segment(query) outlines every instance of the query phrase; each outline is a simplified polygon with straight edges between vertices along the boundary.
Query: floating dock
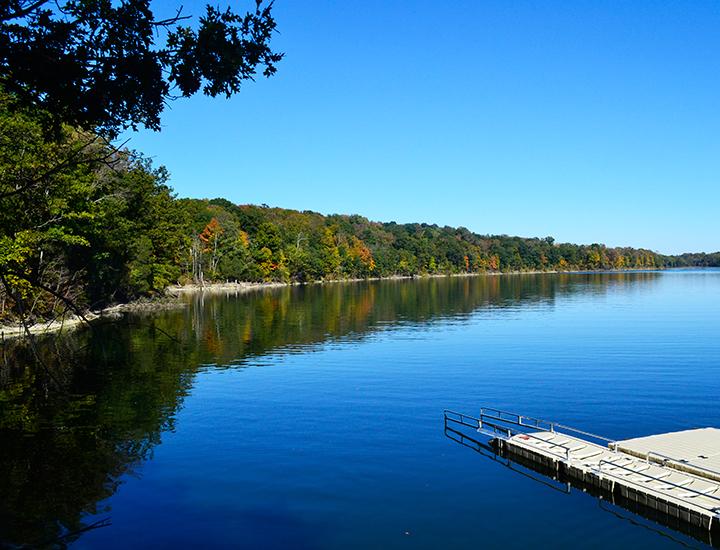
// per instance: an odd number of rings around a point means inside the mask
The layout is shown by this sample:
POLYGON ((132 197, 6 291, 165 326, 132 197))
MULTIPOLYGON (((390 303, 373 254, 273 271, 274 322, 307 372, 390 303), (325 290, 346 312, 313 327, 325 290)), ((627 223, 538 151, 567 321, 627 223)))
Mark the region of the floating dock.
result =
POLYGON ((601 436, 556 423, 489 408, 482 408, 478 418, 453 411, 445 411, 445 421, 472 428, 491 438, 494 445, 504 452, 518 457, 524 462, 531 462, 595 489, 601 493, 609 494, 687 525, 688 530, 706 530, 709 541, 720 540, 720 430, 713 428, 689 430, 621 441, 614 441, 601 436))
POLYGON ((616 442, 617 450, 632 456, 640 458, 720 482, 720 429, 714 428, 702 428, 655 435, 616 442))

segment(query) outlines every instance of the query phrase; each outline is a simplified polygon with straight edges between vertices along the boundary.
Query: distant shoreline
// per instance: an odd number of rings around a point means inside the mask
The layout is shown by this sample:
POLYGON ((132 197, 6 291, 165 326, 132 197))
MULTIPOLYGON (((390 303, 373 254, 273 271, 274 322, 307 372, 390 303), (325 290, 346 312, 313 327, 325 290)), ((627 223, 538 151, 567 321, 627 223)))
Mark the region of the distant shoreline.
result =
MULTIPOLYGON (((356 279, 334 279, 315 281, 304 283, 292 282, 288 283, 278 282, 218 282, 203 284, 173 285, 165 289, 165 296, 152 299, 142 299, 115 305, 96 311, 89 311, 84 315, 85 319, 68 314, 64 318, 47 322, 37 322, 28 327, 31 334, 42 335, 73 330, 84 324, 86 319, 91 323, 100 319, 111 319, 128 312, 155 311, 183 307, 187 304, 179 298, 184 295, 205 293, 212 294, 239 294, 266 289, 297 286, 374 281, 413 280, 437 278, 520 275, 583 274, 600 274, 695 270, 712 269, 699 267, 691 268, 653 268, 586 270, 575 270, 567 271, 547 270, 496 272, 486 272, 443 274, 403 275, 356 279)), ((27 337, 25 327, 19 325, 0 325, 0 341, 27 337)))

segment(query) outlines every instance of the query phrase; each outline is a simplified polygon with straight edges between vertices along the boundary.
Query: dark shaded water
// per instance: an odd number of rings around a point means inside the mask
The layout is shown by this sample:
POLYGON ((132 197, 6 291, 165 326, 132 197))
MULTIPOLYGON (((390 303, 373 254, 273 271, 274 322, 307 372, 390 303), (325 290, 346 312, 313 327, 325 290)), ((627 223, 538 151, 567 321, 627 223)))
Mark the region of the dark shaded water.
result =
POLYGON ((441 415, 444 407, 474 413, 485 404, 560 421, 617 439, 696 426, 720 426, 720 271, 537 275, 396 281, 285 288, 238 296, 197 297, 186 308, 145 317, 131 316, 44 349, 52 374, 32 365, 22 349, 3 348, 6 366, 0 370, 0 539, 8 544, 72 543, 79 548, 212 546, 321 548, 556 547, 677 546, 670 536, 699 545, 674 533, 657 534, 648 522, 622 511, 619 517, 596 499, 575 490, 566 495, 504 467, 445 437, 441 415), (67 536, 103 519, 110 525, 67 536))

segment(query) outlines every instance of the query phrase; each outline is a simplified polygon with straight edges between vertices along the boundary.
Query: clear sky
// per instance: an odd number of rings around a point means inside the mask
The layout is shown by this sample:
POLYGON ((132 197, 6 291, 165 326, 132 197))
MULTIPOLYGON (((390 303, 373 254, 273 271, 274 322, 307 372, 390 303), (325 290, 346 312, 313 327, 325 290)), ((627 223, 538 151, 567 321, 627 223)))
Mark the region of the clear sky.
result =
MULTIPOLYGON (((554 237, 560 241, 648 247, 664 253, 720 250, 720 4, 717 0, 643 1, 405 1, 275 0, 275 14, 280 32, 273 45, 287 54, 274 78, 255 81, 230 100, 198 97, 174 102, 164 114, 162 133, 133 133, 130 145, 170 168, 173 187, 181 197, 225 197, 237 203, 259 203, 324 213, 356 213, 378 221, 424 222, 467 227, 475 232, 554 237)), ((203 2, 184 1, 187 13, 200 14, 203 2)), ((175 3, 164 0, 157 6, 170 12, 175 3)))

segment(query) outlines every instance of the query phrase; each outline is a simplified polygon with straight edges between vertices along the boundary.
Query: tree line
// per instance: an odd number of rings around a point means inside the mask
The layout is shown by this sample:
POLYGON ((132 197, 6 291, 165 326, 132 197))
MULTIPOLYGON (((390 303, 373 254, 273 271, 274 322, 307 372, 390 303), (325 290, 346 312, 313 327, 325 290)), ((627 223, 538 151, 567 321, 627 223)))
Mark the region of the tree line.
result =
POLYGON ((633 269, 720 265, 720 253, 667 256, 645 249, 607 247, 601 244, 581 245, 555 242, 552 237, 536 238, 476 234, 463 227, 375 222, 358 215, 331 215, 254 205, 236 205, 225 199, 178 199, 169 187, 167 171, 134 152, 117 148, 97 134, 64 124, 52 140, 46 139, 42 110, 17 108, 11 95, 0 95, 0 228, 0 275, 4 281, 0 297, 0 319, 22 315, 30 319, 46 319, 73 309, 76 313, 163 292, 168 285, 223 281, 298 282, 402 276, 523 271, 633 269), (33 183, 42 178, 42 186, 33 183))
POLYGON ((358 215, 324 215, 310 211, 300 211, 256 205, 236 205, 224 199, 200 200, 183 198, 179 202, 184 212, 193 244, 191 250, 193 270, 183 270, 187 282, 235 280, 293 282, 378 277, 501 272, 631 269, 650 269, 684 265, 696 265, 691 257, 684 258, 665 256, 647 249, 611 248, 601 244, 581 245, 555 242, 554 238, 526 238, 503 235, 481 235, 464 228, 418 223, 405 224, 375 222, 358 215))
POLYGON ((245 13, 208 7, 195 23, 187 22, 192 16, 141 0, 98 2, 87 0, 11 0, 0 5, 0 321, 8 318, 24 320, 47 319, 159 293, 169 285, 231 280, 297 282, 354 278, 519 271, 628 269, 720 265, 720 254, 662 255, 643 249, 557 243, 551 238, 523 238, 504 235, 478 235, 466 229, 423 224, 376 223, 356 215, 330 215, 232 203, 224 199, 200 200, 175 198, 168 184, 168 171, 154 166, 140 154, 112 144, 124 129, 143 127, 159 131, 162 111, 171 99, 198 94, 230 97, 258 75, 272 76, 284 54, 273 49, 271 42, 277 28, 270 3, 259 0, 245 13))

